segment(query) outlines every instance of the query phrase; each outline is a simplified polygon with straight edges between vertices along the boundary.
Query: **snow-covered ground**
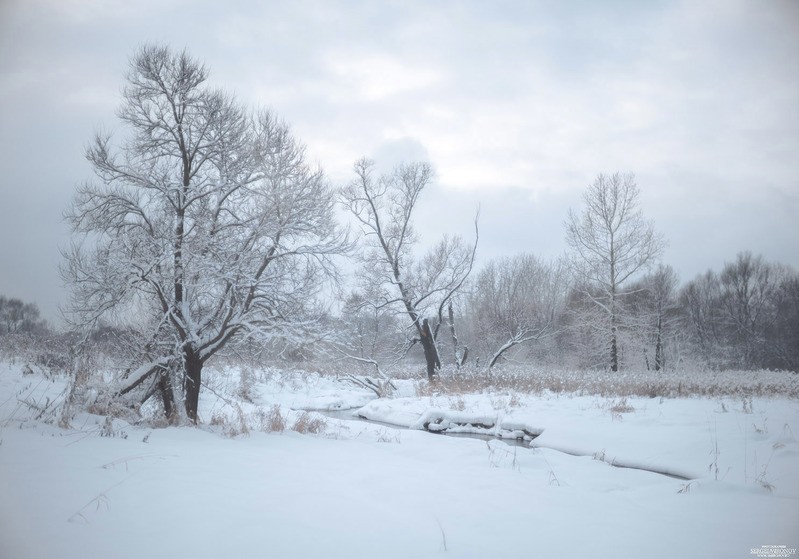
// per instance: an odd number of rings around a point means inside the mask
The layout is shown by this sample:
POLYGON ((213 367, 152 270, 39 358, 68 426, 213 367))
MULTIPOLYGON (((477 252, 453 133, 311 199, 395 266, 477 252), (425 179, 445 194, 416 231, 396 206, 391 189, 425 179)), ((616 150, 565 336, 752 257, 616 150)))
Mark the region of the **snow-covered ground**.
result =
POLYGON ((799 544, 799 401, 786 398, 609 398, 583 395, 499 393, 421 396, 412 381, 401 381, 397 398, 376 400, 372 394, 317 375, 263 371, 244 374, 234 369, 210 378, 200 404, 204 427, 153 428, 80 412, 72 420, 72 429, 62 430, 48 422, 66 386, 65 379, 22 374, 22 366, 0 363, 0 554, 1 558, 292 557, 360 558, 463 557, 486 558, 536 557, 681 558, 788 556, 799 544), (425 424, 462 431, 541 433, 528 449, 501 441, 442 436, 417 429, 425 424), (345 410, 398 427, 334 418, 301 410, 345 410), (290 427, 313 419, 327 422, 322 433, 301 434, 290 427), (288 429, 272 433, 276 412, 288 429))

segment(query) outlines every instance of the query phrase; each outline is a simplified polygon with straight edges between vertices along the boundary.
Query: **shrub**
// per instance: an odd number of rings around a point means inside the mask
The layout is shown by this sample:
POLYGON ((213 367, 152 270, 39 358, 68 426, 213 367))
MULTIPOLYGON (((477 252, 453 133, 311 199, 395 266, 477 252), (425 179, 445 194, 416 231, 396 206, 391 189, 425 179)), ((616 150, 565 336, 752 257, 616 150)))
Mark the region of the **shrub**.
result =
POLYGON ((322 418, 317 415, 313 416, 306 411, 303 411, 297 418, 291 428, 293 431, 304 434, 321 434, 327 429, 327 422, 322 418))

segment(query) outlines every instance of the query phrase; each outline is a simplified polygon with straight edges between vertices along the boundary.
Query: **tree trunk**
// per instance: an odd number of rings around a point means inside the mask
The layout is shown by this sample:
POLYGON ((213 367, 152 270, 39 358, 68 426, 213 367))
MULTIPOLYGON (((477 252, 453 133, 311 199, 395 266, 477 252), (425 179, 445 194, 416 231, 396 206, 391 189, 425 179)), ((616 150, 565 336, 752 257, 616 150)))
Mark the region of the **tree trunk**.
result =
POLYGON ((460 368, 462 364, 461 361, 461 357, 459 353, 459 342, 456 331, 454 320, 454 311, 451 299, 448 304, 448 316, 450 332, 452 340, 453 346, 453 351, 455 360, 456 368, 460 368))
POLYGON ((429 381, 433 382, 441 365, 434 339, 430 328, 428 319, 424 319, 423 322, 421 332, 421 340, 424 351, 426 361, 428 378, 429 381))
POLYGON ((185 402, 186 413, 189 420, 196 424, 198 421, 198 406, 201 378, 201 374, 203 363, 199 356, 190 348, 184 349, 184 380, 185 402))
POLYGON ((618 357, 617 334, 617 329, 615 325, 611 328, 610 351, 610 368, 612 372, 618 372, 618 357))
POLYGON ((617 318, 616 287, 615 264, 613 248, 611 248, 611 282, 612 282, 610 298, 610 369, 613 373, 618 371, 618 351, 617 328, 617 318))
POLYGON ((174 399, 174 395, 171 384, 170 369, 165 369, 160 373, 160 377, 158 381, 158 390, 160 393, 166 418, 170 423, 174 423, 176 416, 176 403, 174 399))
POLYGON ((656 338, 655 355, 655 371, 659 371, 663 369, 664 365, 664 356, 662 338, 662 319, 659 315, 658 317, 656 338))

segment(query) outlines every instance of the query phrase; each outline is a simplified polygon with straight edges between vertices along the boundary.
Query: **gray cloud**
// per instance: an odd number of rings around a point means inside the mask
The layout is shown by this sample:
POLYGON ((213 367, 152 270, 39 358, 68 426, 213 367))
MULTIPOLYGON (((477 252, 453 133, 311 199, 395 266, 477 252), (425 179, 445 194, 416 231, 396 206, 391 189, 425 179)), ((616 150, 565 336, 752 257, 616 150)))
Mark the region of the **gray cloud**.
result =
POLYGON ((790 0, 689 2, 338 2, 306 1, 238 2, 224 9, 210 1, 11 0, 0 4, 0 284, 0 293, 37 301, 51 318, 62 295, 57 274, 58 248, 69 241, 60 217, 75 184, 90 176, 81 150, 97 125, 115 128, 114 112, 128 57, 143 41, 158 41, 189 50, 212 68, 211 80, 250 104, 271 107, 289 122, 334 181, 347 181, 354 160, 366 154, 392 164, 403 158, 428 158, 437 169, 437 182, 423 198, 418 230, 428 237, 450 230, 469 236, 475 205, 481 204, 481 258, 527 250, 551 257, 564 250, 562 225, 567 209, 579 205, 581 192, 600 171, 628 170, 637 173, 645 211, 671 241, 666 258, 686 279, 747 249, 799 267, 799 171, 794 160, 799 150, 799 6, 790 0))

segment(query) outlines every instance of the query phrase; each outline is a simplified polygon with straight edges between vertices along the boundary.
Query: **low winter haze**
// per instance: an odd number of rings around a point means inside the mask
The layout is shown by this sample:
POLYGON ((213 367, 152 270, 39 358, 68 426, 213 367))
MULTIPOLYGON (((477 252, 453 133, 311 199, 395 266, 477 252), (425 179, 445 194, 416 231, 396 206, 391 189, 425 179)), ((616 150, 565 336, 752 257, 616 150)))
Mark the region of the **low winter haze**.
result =
POLYGON ((624 2, 259 2, 120 1, 1 1, 0 21, 0 294, 38 303, 47 318, 55 320, 65 296, 58 273, 60 250, 69 244, 69 231, 61 216, 78 184, 92 176, 82 151, 96 129, 119 129, 115 113, 129 58, 142 43, 161 43, 187 50, 211 69, 210 81, 253 106, 268 106, 286 120, 336 185, 349 181, 355 159, 369 155, 383 167, 405 160, 427 159, 437 171, 434 186, 424 193, 416 220, 422 238, 447 232, 470 235, 476 205, 481 205, 479 261, 526 251, 549 258, 565 251, 564 219, 599 172, 628 171, 636 174, 643 212, 670 243, 663 258, 685 281, 750 249, 769 260, 799 266, 799 3, 794 1, 624 2))

